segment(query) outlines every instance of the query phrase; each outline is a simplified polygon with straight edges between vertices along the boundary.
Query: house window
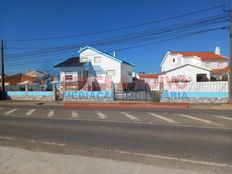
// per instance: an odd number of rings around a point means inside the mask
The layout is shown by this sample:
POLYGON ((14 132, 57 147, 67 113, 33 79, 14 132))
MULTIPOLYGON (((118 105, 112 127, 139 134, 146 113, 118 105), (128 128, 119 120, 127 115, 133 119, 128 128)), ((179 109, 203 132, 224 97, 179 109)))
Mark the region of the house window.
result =
POLYGON ((73 75, 65 75, 65 80, 67 80, 72 81, 73 79, 73 75))
POLYGON ((173 57, 173 63, 175 63, 175 59, 173 57))
POLYGON ((106 74, 108 75, 106 76, 115 76, 116 74, 115 70, 107 70, 106 74))
POLYGON ((81 57, 80 62, 87 62, 88 60, 88 58, 86 57, 81 57))
POLYGON ((128 74, 128 76, 132 76, 132 72, 129 71, 128 74))
POLYGON ((101 63, 101 57, 94 57, 94 63, 101 63))
POLYGON ((197 82, 201 82, 208 81, 207 74, 198 74, 196 75, 197 81, 197 82))

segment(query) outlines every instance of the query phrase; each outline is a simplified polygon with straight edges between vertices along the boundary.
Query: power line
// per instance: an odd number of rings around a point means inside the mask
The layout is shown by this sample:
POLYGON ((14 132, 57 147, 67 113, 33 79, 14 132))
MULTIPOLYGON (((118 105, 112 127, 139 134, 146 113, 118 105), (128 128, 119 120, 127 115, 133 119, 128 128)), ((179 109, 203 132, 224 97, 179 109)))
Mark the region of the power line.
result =
MULTIPOLYGON (((166 26, 162 27, 135 33, 124 35, 119 36, 106 39, 93 41, 89 42, 90 45, 97 46, 104 46, 121 43, 120 44, 124 43, 128 43, 136 41, 141 41, 141 39, 155 39, 156 34, 157 35, 161 35, 161 36, 158 37, 165 37, 160 34, 173 34, 173 32, 182 32, 185 30, 190 30, 201 27, 207 27, 207 26, 221 23, 225 22, 229 20, 228 14, 225 14, 221 15, 213 16, 205 18, 201 18, 197 20, 193 20, 188 22, 175 24, 174 25, 166 26)), ((49 53, 62 51, 76 49, 84 44, 80 43, 78 44, 74 44, 65 46, 61 46, 45 49, 36 50, 31 52, 17 53, 12 54, 8 55, 8 58, 13 58, 28 57, 41 54, 42 55, 46 53, 49 53)))
MULTIPOLYGON (((178 36, 174 36, 170 38, 165 39, 151 43, 149 43, 149 45, 154 44, 155 44, 171 40, 178 39, 185 37, 194 36, 192 35, 201 34, 206 32, 210 32, 223 29, 226 29, 226 27, 217 27, 219 28, 214 28, 203 30, 202 30, 195 32, 191 32, 184 34, 182 34, 178 36)), ((106 52, 119 51, 126 50, 135 48, 140 47, 146 45, 148 45, 148 43, 146 44, 141 44, 133 47, 129 47, 120 49, 116 49, 108 51, 106 52)), ((12 65, 7 65, 7 67, 24 66, 25 66, 25 63, 20 63, 22 64, 12 65)), ((33 63, 30 63, 30 65, 41 63, 41 60, 38 61, 33 63)), ((54 61, 58 61, 62 58, 57 58, 59 59, 53 59, 52 62, 54 61)), ((97 54, 92 54, 95 55, 97 54)))
POLYGON ((218 5, 213 7, 200 10, 192 12, 179 15, 172 17, 165 18, 151 21, 143 23, 132 25, 125 26, 123 27, 115 28, 107 30, 105 30, 94 32, 84 33, 75 35, 59 36, 54 37, 40 38, 29 39, 13 40, 8 40, 6 41, 13 42, 24 42, 41 41, 53 40, 60 39, 69 38, 73 38, 83 36, 88 36, 93 35, 100 34, 117 31, 133 28, 135 28, 152 24, 157 23, 158 23, 171 20, 194 15, 207 12, 210 11, 221 8, 223 8, 223 5, 218 5))

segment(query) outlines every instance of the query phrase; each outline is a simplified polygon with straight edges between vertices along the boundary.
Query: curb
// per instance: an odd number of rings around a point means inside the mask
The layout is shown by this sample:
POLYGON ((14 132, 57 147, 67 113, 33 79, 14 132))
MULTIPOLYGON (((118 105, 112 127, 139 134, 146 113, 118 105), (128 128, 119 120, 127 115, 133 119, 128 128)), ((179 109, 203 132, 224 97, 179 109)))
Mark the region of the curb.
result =
POLYGON ((144 103, 139 104, 133 103, 64 103, 63 106, 68 109, 105 109, 160 109, 187 109, 189 108, 189 104, 166 104, 158 103, 154 104, 152 103, 148 103, 142 104, 144 103))

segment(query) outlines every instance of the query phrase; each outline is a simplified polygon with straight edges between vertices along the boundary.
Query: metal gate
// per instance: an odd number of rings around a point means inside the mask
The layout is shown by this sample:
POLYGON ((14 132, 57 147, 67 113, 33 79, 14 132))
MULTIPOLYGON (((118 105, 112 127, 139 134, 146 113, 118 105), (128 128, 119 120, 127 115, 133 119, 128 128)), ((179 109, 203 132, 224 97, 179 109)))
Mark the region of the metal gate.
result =
POLYGON ((135 100, 140 101, 160 101, 160 93, 156 91, 129 91, 117 90, 114 92, 115 100, 132 100, 137 101, 135 100))

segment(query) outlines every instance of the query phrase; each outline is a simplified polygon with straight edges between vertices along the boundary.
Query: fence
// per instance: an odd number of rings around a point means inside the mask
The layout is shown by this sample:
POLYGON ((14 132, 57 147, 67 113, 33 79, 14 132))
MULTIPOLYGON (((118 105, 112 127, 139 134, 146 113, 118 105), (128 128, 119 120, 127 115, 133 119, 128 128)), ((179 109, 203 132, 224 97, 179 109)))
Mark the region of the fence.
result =
POLYGON ((75 81, 65 82, 61 81, 59 84, 60 91, 64 92, 65 91, 100 91, 111 90, 112 88, 112 83, 100 83, 93 81, 95 82, 83 81, 75 81))
MULTIPOLYGON (((25 91, 26 89, 26 85, 5 85, 5 90, 8 91, 25 91)), ((27 86, 27 90, 30 91, 41 91, 41 86, 38 84, 28 84, 27 86)))
POLYGON ((5 88, 6 92, 3 94, 1 91, 1 97, 2 99, 4 95, 6 99, 13 100, 28 100, 45 101, 52 101, 56 100, 56 92, 55 88, 51 91, 43 91, 41 90, 41 86, 38 84, 27 84, 23 85, 6 85, 5 88))
POLYGON ((228 82, 226 81, 214 81, 210 82, 188 82, 170 83, 165 83, 162 85, 162 89, 171 92, 228 92, 228 82))
POLYGON ((192 82, 172 83, 167 83, 162 85, 162 90, 161 101, 164 102, 182 102, 203 103, 226 103, 228 100, 228 82, 226 81, 216 81, 212 82, 192 82))
MULTIPOLYGON (((67 101, 90 100, 102 100, 106 101, 113 100, 127 100, 150 101, 173 102, 184 102, 203 103, 207 102, 218 103, 223 103, 227 102, 228 98, 228 82, 222 81, 218 81, 214 82, 189 82, 167 83, 159 83, 160 91, 151 91, 150 88, 146 88, 136 89, 136 85, 132 83, 127 83, 115 84, 111 83, 105 84, 94 84, 95 86, 92 85, 87 88, 83 88, 82 90, 72 89, 62 92, 63 100, 67 101)), ((55 84, 52 92, 48 92, 42 91, 31 91, 24 89, 26 91, 7 91, 7 95, 9 99, 18 100, 55 100, 59 93, 56 93, 55 84)))

